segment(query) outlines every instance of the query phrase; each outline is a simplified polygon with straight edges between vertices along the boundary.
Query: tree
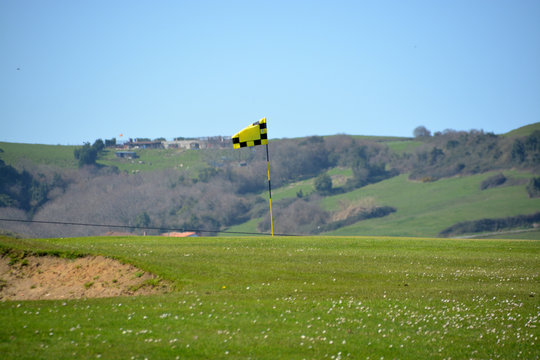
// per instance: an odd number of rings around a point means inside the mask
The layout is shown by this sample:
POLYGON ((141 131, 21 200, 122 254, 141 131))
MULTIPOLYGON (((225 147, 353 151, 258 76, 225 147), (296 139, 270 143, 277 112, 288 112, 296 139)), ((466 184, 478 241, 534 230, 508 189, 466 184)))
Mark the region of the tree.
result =
POLYGON ((211 167, 210 167, 200 170, 198 177, 199 181, 206 183, 213 177, 217 175, 219 172, 219 170, 215 168, 211 167))
POLYGON ((516 139, 513 144, 511 154, 513 160, 517 160, 519 162, 524 162, 526 157, 525 145, 524 144, 522 140, 518 139, 516 139))
POLYGON ((539 197, 540 197, 540 177, 534 177, 536 178, 531 178, 526 188, 529 196, 530 198, 539 197))
POLYGON ((85 165, 94 165, 96 164, 97 154, 98 154, 97 150, 88 143, 84 143, 83 147, 75 149, 74 152, 74 156, 78 161, 79 167, 83 167, 85 165))
POLYGON ((116 138, 111 138, 113 139, 106 139, 105 142, 105 147, 112 147, 116 146, 116 138))
POLYGON ((97 153, 100 153, 105 147, 105 145, 102 139, 97 139, 92 146, 95 150, 96 148, 97 153))
POLYGON ((139 228, 144 228, 148 227, 151 223, 151 221, 150 217, 147 213, 146 211, 143 212, 137 215, 134 225, 139 228))
POLYGON ((419 126, 415 128, 413 132, 414 137, 417 138, 429 137, 431 136, 431 132, 424 126, 419 126))
POLYGON ((430 165, 433 165, 437 163, 440 159, 444 158, 444 152, 440 149, 436 147, 435 146, 429 154, 430 160, 430 165))
POLYGON ((323 173, 316 178, 314 184, 316 190, 321 193, 327 193, 331 192, 332 188, 332 181, 331 177, 327 174, 323 173))

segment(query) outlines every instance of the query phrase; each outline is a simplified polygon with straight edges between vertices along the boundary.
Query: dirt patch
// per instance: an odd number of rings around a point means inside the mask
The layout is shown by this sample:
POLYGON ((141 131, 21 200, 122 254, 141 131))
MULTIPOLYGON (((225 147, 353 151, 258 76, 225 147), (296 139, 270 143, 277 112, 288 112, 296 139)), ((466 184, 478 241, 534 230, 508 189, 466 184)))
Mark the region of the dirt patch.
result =
POLYGON ((7 255, 0 258, 0 300, 70 299, 79 298, 108 297, 131 295, 143 295, 167 292, 170 287, 163 281, 151 274, 143 271, 131 265, 123 264, 118 261, 101 256, 91 256, 74 259, 68 259, 52 256, 29 256, 15 259, 7 255))
POLYGON ((339 210, 335 211, 332 215, 332 221, 340 221, 358 215, 359 213, 372 211, 376 207, 375 200, 371 197, 367 197, 354 202, 347 200, 341 200, 339 203, 339 210))

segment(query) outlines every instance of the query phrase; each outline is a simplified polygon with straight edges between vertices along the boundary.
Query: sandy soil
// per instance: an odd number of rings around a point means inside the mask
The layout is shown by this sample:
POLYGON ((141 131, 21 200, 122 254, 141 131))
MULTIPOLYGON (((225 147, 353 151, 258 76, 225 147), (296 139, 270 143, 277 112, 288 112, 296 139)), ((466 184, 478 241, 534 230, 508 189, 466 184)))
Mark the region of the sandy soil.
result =
POLYGON ((123 264, 118 261, 100 256, 92 256, 75 259, 67 259, 51 256, 28 256, 10 265, 10 256, 2 256, 0 260, 0 300, 70 299, 79 298, 123 296, 130 295, 142 295, 166 292, 168 287, 163 281, 157 286, 152 287, 148 284, 148 280, 155 279, 154 275, 142 271, 131 265, 123 264))

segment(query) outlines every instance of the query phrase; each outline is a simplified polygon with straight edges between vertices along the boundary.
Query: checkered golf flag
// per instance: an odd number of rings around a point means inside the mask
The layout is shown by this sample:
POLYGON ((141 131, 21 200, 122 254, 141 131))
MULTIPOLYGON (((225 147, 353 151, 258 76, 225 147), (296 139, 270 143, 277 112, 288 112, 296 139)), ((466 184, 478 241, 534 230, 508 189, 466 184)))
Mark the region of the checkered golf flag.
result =
POLYGON ((268 144, 267 135, 266 118, 263 118, 242 130, 236 134, 232 136, 233 148, 238 149, 244 147, 248 147, 268 144))

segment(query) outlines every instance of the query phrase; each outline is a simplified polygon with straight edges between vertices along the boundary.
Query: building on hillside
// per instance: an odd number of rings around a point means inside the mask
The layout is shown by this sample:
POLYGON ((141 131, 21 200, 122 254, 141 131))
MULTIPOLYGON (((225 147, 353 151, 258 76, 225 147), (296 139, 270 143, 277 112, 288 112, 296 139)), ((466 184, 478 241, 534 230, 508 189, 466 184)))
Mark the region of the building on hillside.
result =
POLYGON ((125 150, 126 149, 159 149, 163 148, 163 146, 162 141, 133 141, 131 138, 130 141, 123 144, 125 150))
POLYGON ((193 139, 194 140, 180 140, 166 141, 162 142, 164 148, 167 149, 173 148, 180 149, 192 149, 190 150, 206 149, 207 147, 207 142, 193 139))
POLYGON ((115 155, 117 158, 121 158, 134 159, 138 157, 138 156, 135 151, 117 151, 116 150, 115 155))
POLYGON ((203 140, 207 143, 207 148, 216 149, 223 148, 227 148, 231 147, 231 139, 230 137, 218 136, 214 136, 210 137, 205 137, 200 139, 203 140))

